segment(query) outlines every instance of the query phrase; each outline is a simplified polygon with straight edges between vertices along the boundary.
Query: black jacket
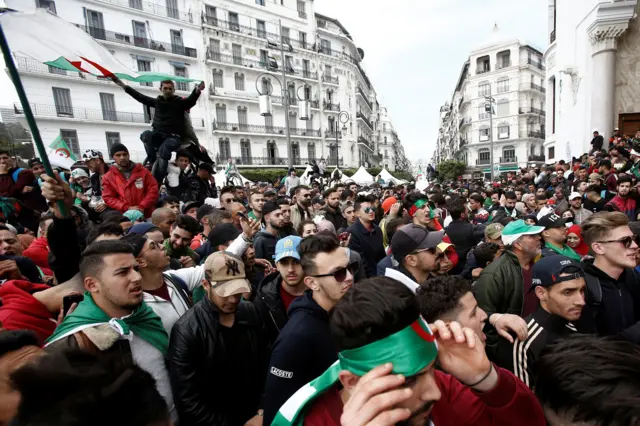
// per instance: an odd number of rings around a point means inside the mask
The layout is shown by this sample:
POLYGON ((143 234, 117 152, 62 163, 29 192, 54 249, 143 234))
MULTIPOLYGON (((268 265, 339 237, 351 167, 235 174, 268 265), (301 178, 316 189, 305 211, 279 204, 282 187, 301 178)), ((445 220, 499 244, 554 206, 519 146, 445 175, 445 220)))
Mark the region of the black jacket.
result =
POLYGON ((586 260, 583 262, 586 275, 588 291, 585 298, 587 303, 578 326, 581 331, 583 328, 596 330, 597 334, 602 336, 617 335, 636 344, 640 344, 640 276, 632 269, 625 269, 619 279, 615 280, 594 265, 592 260, 586 260), (597 302, 597 297, 594 293, 592 283, 601 288, 601 302, 597 302))
POLYGON ((265 259, 274 264, 275 249, 278 239, 278 238, 270 233, 265 231, 262 231, 257 233, 254 239, 255 257, 258 259, 265 259))
POLYGON ((575 325, 561 317, 550 313, 539 307, 536 312, 524 318, 528 328, 528 337, 522 342, 513 333, 514 343, 510 343, 507 339, 500 338, 498 346, 498 356, 497 363, 502 367, 511 371, 531 389, 535 385, 536 371, 536 363, 545 347, 570 336, 578 331, 575 325))
POLYGON ((349 248, 359 253, 364 263, 365 271, 367 277, 374 277, 377 273, 377 263, 386 256, 383 243, 383 237, 382 230, 374 223, 372 223, 372 231, 367 230, 358 218, 355 223, 346 230, 351 234, 351 239, 349 244, 349 248))
POLYGON ((343 228, 347 226, 346 220, 343 216, 339 208, 336 208, 334 212, 329 209, 325 207, 326 208, 322 209, 320 214, 324 216, 324 218, 333 224, 337 232, 341 228, 343 228))
POLYGON ((216 198, 217 193, 211 185, 210 181, 205 181, 200 178, 197 174, 191 174, 188 178, 189 183, 190 187, 191 196, 190 200, 195 200, 204 203, 207 198, 216 198))
POLYGON ((330 334, 328 313, 313 300, 311 291, 306 291, 304 295, 293 301, 289 310, 289 320, 278 336, 272 352, 265 388, 264 411, 263 425, 270 425, 278 410, 298 389, 319 376, 332 364, 337 360, 337 352, 330 334))
POLYGON ((181 170, 179 174, 179 178, 178 185, 174 187, 169 186, 168 179, 166 183, 167 192, 171 195, 176 197, 185 202, 195 200, 199 200, 203 202, 205 201, 193 196, 191 184, 189 177, 181 170))
POLYGON ((593 149, 597 150, 601 150, 603 146, 604 142, 604 139, 602 135, 599 135, 593 138, 590 144, 592 145, 593 149))
POLYGON ((258 289, 254 304, 258 309, 267 329, 267 335, 271 347, 274 343, 287 322, 288 316, 280 295, 280 288, 282 284, 282 276, 278 271, 263 278, 258 289))
POLYGON ((155 131, 168 134, 173 134, 181 136, 185 135, 185 112, 193 107, 196 103, 200 95, 200 91, 196 89, 185 99, 175 95, 167 100, 161 95, 155 98, 144 95, 134 89, 130 86, 126 86, 125 92, 144 105, 155 109, 152 126, 155 131))
POLYGON ((444 229, 451 240, 459 257, 459 265, 462 267, 466 261, 466 257, 469 250, 476 246, 483 239, 483 229, 476 226, 465 220, 454 220, 444 229))
MULTIPOLYGON (((100 177, 100 173, 96 172, 91 175, 90 180, 91 184, 92 192, 91 191, 92 196, 101 196, 102 194, 102 185, 100 177)), ((104 164, 105 172, 102 176, 103 176, 110 170, 110 166, 104 164)))
POLYGON ((204 298, 178 320, 172 329, 168 357, 168 367, 174 399, 181 425, 196 426, 233 426, 242 425, 257 413, 259 406, 265 378, 267 355, 266 335, 256 308, 248 302, 241 302, 237 308, 235 321, 232 328, 226 328, 219 324, 219 313, 215 306, 208 298, 204 298), (230 342, 228 336, 233 336, 230 342))

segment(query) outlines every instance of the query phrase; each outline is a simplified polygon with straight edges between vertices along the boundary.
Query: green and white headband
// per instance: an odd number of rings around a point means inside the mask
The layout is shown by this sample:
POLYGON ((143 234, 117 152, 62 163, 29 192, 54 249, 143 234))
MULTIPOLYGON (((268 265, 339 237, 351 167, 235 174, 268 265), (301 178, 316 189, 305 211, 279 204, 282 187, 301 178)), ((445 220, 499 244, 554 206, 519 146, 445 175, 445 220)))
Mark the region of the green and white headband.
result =
POLYGON ((337 382, 341 371, 346 370, 358 376, 362 376, 376 367, 388 363, 393 363, 393 373, 410 377, 417 374, 435 360, 438 352, 437 343, 428 323, 420 316, 415 322, 401 330, 389 336, 361 347, 342 351, 338 355, 339 359, 320 376, 298 390, 280 409, 270 426, 302 426, 304 422, 304 409, 314 400, 337 382))

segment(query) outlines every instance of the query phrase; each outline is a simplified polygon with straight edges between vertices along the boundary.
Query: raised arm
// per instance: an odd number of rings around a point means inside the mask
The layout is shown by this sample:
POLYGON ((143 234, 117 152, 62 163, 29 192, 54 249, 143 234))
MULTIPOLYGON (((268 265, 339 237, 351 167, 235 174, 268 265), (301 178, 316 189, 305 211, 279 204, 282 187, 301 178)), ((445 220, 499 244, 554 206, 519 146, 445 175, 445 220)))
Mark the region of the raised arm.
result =
POLYGON ((122 82, 118 77, 113 76, 111 79, 113 82, 125 90, 125 92, 135 99, 139 102, 147 106, 155 108, 156 104, 156 99, 142 94, 131 87, 122 82))

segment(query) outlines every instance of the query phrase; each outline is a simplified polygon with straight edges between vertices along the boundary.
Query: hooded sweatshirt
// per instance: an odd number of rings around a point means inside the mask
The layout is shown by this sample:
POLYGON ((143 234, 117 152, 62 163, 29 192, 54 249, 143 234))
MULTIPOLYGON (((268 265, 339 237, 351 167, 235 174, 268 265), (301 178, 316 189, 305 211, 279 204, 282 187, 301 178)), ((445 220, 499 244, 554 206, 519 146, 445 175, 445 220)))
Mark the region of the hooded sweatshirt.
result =
POLYGON ((265 259, 272 263, 274 263, 275 248, 277 243, 278 237, 277 237, 270 233, 265 231, 261 231, 256 234, 254 239, 255 257, 258 259, 265 259))
POLYGON ((296 391, 307 383, 321 375, 327 368, 337 360, 337 350, 330 335, 328 314, 312 297, 313 292, 309 290, 293 301, 288 311, 289 319, 276 340, 269 364, 263 402, 264 414, 263 424, 270 425, 274 417, 280 408, 296 391))

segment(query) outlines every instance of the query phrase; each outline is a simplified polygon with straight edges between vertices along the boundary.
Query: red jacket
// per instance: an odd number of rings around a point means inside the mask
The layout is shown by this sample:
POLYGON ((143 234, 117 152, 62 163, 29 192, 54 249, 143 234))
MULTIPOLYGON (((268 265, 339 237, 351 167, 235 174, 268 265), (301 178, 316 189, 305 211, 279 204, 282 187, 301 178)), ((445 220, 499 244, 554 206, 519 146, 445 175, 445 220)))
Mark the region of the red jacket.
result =
POLYGON ((49 286, 42 284, 37 284, 26 281, 18 280, 12 280, 0 285, 0 299, 2 303, 0 306, 0 322, 5 330, 31 330, 36 334, 41 344, 52 334, 56 327, 55 318, 41 302, 34 298, 32 294, 50 288, 49 286))
POLYGON ((32 260, 35 264, 41 268, 50 268, 48 261, 48 256, 50 251, 46 237, 39 237, 32 242, 27 249, 23 251, 23 256, 28 258, 32 260))
MULTIPOLYGON (((441 392, 441 398, 432 406, 431 419, 435 426, 547 426, 543 411, 537 399, 528 387, 510 372, 504 369, 496 367, 499 374, 499 382, 493 390, 485 393, 477 393, 462 384, 451 375, 439 371, 435 371, 436 382, 441 392)), ((340 426, 340 417, 342 413, 340 397, 336 397, 338 389, 334 387, 324 395, 320 396, 310 408, 304 419, 304 426, 340 426)))
POLYGON ((103 187, 102 197, 107 206, 123 213, 135 206, 143 208, 145 217, 150 217, 155 207, 158 197, 158 185, 155 179, 148 170, 140 164, 135 164, 129 179, 126 181, 124 175, 115 167, 111 167, 103 177, 102 183, 103 187))

